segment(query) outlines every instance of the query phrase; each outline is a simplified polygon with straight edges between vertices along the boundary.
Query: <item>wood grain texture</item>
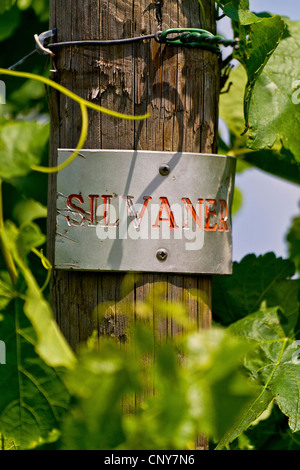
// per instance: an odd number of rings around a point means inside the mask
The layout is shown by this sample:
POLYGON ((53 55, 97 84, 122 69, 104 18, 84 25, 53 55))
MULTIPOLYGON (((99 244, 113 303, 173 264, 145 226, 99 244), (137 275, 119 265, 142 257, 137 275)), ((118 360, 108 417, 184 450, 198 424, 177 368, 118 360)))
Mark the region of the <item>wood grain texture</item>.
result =
MULTIPOLYGON (((89 132, 85 148, 102 149, 127 149, 215 153, 217 148, 218 97, 219 93, 219 64, 217 55, 207 51, 164 46, 150 40, 139 43, 106 47, 84 47, 69 46, 58 50, 53 65, 57 69, 52 78, 81 96, 105 107, 125 113, 139 115, 150 112, 152 117, 145 121, 135 122, 117 119, 89 110, 89 132)), ((190 317, 197 328, 208 328, 211 324, 211 278, 204 276, 144 274, 134 276, 131 290, 124 293, 122 287, 125 275, 121 273, 89 273, 54 271, 51 284, 52 305, 59 325, 72 346, 76 347, 96 329, 100 335, 109 334, 120 338, 121 342, 125 340, 126 315, 133 319, 136 303, 153 294, 153 324, 160 339, 180 333, 171 318, 156 321, 158 307, 154 289, 162 283, 164 287, 162 297, 171 301, 182 301, 187 306, 190 317)), ((51 21, 50 28, 57 27, 57 41, 93 39, 114 39, 154 33, 158 30, 174 27, 203 27, 198 0, 164 0, 162 8, 162 25, 157 22, 154 0, 50 0, 51 21)), ((80 134, 81 118, 79 106, 63 96, 51 91, 51 128, 50 165, 56 165, 58 148, 72 148, 76 146, 80 134)), ((48 256, 53 263, 56 216, 56 175, 49 177, 49 235, 48 256)), ((206 16, 207 29, 214 31, 215 25, 214 1, 203 0, 206 16)), ((199 440, 199 448, 205 448, 205 441, 199 440)))

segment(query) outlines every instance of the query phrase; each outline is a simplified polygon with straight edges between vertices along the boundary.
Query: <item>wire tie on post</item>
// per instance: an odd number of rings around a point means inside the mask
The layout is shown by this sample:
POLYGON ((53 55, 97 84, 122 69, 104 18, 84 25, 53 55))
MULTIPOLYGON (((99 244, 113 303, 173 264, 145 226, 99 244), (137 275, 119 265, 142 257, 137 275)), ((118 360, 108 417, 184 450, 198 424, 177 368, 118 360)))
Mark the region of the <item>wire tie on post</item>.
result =
POLYGON ((44 42, 45 44, 45 40, 49 39, 55 36, 57 31, 56 28, 52 28, 54 29, 42 33, 39 35, 35 34, 34 37, 36 44, 36 46, 37 52, 43 55, 48 55, 55 56, 55 55, 49 48, 45 47, 44 42))
POLYGON ((31 53, 24 57, 15 64, 8 68, 8 70, 13 70, 32 56, 37 53, 54 57, 55 53, 51 50, 59 47, 76 45, 85 46, 113 46, 126 43, 128 44, 146 40, 153 39, 160 44, 163 44, 181 47, 200 48, 205 49, 218 54, 221 52, 219 46, 222 45, 226 47, 230 46, 237 50, 239 47, 238 43, 239 39, 229 40, 219 35, 215 35, 208 31, 196 28, 179 28, 167 29, 162 31, 158 31, 154 34, 144 35, 135 37, 107 40, 82 40, 68 41, 57 43, 51 43, 45 46, 45 41, 55 36, 57 31, 55 27, 53 29, 42 33, 39 35, 35 34, 34 37, 36 44, 36 48, 31 53))

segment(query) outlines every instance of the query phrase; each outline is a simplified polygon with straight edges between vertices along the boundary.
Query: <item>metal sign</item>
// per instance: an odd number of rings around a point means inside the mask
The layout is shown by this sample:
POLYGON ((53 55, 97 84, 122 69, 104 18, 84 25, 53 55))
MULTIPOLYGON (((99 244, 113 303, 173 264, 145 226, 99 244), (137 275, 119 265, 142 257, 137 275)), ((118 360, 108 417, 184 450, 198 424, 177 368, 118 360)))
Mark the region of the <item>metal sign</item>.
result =
MULTIPOLYGON (((143 272, 163 272, 199 274, 230 274, 232 270, 232 238, 231 207, 234 187, 235 159, 227 156, 186 153, 110 150, 82 150, 77 158, 67 167, 58 173, 57 184, 57 223, 55 257, 55 269, 71 270, 143 272)), ((72 150, 58 150, 59 165, 71 155, 72 150)))

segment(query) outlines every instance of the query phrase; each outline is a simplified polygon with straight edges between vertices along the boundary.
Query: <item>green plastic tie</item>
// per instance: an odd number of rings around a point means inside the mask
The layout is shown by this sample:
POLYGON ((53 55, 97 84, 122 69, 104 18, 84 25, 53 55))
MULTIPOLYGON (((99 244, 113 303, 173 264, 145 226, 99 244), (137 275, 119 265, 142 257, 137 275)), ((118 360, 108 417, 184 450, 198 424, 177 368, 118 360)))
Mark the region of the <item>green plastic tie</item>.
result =
POLYGON ((155 39, 160 43, 170 45, 181 46, 195 48, 200 48, 204 49, 209 50, 218 54, 220 53, 219 45, 221 44, 226 47, 231 46, 237 48, 238 40, 229 40, 220 35, 215 35, 208 31, 202 29, 194 28, 173 28, 171 29, 167 29, 161 32, 159 32, 155 35, 155 39), (176 34, 176 36, 170 36, 176 34))

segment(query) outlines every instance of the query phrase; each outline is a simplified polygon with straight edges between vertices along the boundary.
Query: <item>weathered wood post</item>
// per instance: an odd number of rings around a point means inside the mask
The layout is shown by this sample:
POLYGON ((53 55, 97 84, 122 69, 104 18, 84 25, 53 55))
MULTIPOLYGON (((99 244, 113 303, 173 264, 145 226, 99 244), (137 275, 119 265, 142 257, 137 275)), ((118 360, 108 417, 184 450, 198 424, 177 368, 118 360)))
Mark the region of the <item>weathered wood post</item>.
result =
MULTIPOLYGON (((136 122, 117 119, 89 110, 89 133, 84 149, 108 149, 208 153, 217 153, 218 96, 219 92, 219 70, 218 55, 209 51, 162 45, 153 40, 130 44, 124 44, 116 46, 63 47, 56 50, 54 79, 84 98, 111 109, 129 114, 144 114, 150 111, 151 117, 145 121, 136 122)), ((211 278, 206 275, 144 272, 136 278, 136 282, 131 291, 124 294, 121 287, 126 273, 118 272, 90 272, 59 270, 53 271, 51 294, 53 307, 60 327, 73 347, 88 337, 96 329, 103 334, 103 328, 115 336, 122 336, 124 307, 129 314, 138 300, 143 300, 154 286, 163 281, 165 288, 164 299, 182 301, 188 306, 189 314, 200 329, 211 326, 211 278), (108 301, 110 305, 110 320, 106 326, 100 325, 93 313, 108 301), (200 292, 201 302, 192 294, 196 289, 200 292)), ((198 0, 165 0, 160 2, 151 0, 114 0, 50 0, 51 17, 50 28, 57 28, 56 42, 75 40, 106 39, 117 39, 153 33, 169 28, 188 27, 203 28, 204 24, 198 0)), ((79 106, 63 96, 52 92, 51 105, 51 134, 50 165, 57 164, 57 150, 75 148, 80 134, 81 118, 79 106)), ((53 264, 56 223, 56 175, 49 177, 49 240, 48 255, 53 264)), ((215 13, 214 2, 203 0, 207 30, 215 31, 215 13)), ((159 329, 161 337, 173 336, 172 322, 168 318, 159 329)), ((155 322, 156 307, 154 303, 153 316, 155 322)), ((204 443, 199 443, 199 448, 204 447, 204 443)))

